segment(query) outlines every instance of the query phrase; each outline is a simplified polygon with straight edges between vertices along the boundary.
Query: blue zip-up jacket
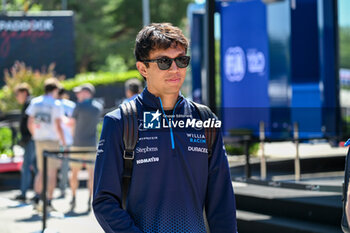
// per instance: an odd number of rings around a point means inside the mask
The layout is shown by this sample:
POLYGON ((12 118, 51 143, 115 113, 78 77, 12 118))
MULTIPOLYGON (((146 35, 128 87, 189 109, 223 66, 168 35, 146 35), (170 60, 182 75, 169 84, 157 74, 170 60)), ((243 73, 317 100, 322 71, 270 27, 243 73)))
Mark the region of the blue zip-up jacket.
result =
POLYGON ((221 130, 218 134, 212 149, 212 155, 208 160, 207 147, 205 140, 204 129, 189 128, 183 129, 172 127, 163 128, 163 120, 168 123, 188 119, 200 119, 199 114, 193 104, 180 95, 175 107, 171 112, 163 110, 161 99, 151 94, 146 88, 136 99, 138 113, 139 133, 139 138, 135 148, 135 157, 133 163, 133 172, 125 211, 121 206, 123 162, 124 145, 123 140, 123 121, 119 108, 105 116, 95 164, 94 189, 93 207, 96 218, 105 232, 201 232, 206 232, 203 212, 204 208, 211 233, 236 233, 236 214, 235 201, 226 154, 222 139, 221 130), (160 129, 144 129, 143 116, 156 111, 163 114, 152 123, 160 123, 160 129), (170 114, 175 116, 171 121, 170 114))

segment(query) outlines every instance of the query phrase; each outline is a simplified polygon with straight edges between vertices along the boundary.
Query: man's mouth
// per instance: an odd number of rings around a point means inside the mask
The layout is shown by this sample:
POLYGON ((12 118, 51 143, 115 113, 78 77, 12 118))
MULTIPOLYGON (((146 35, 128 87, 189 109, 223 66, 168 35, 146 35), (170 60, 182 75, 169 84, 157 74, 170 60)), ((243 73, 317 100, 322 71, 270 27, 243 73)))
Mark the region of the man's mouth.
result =
POLYGON ((182 79, 180 78, 170 78, 165 80, 168 82, 174 83, 177 82, 178 82, 182 79))

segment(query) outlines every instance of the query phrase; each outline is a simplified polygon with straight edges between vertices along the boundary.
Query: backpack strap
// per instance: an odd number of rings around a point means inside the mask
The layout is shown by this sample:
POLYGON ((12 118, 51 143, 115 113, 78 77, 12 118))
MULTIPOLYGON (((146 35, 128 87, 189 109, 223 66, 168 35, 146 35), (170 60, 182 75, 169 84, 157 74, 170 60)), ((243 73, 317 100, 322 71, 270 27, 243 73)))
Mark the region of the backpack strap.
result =
MULTIPOLYGON (((212 148, 216 137, 217 131, 215 127, 210 127, 212 128, 205 128, 205 132, 206 142, 208 149, 208 157, 209 159, 212 155, 212 148)), ((212 118, 216 119, 216 117, 212 111, 211 112, 210 108, 204 105, 191 101, 191 102, 195 107, 198 110, 201 120, 204 121, 208 119, 212 118)))
POLYGON ((125 148, 124 150, 123 157, 124 165, 122 181, 122 206, 124 210, 126 207, 126 201, 131 181, 133 167, 134 153, 134 149, 136 145, 138 138, 137 110, 136 106, 136 102, 134 100, 120 105, 121 110, 123 118, 124 127, 123 134, 123 140, 125 148))

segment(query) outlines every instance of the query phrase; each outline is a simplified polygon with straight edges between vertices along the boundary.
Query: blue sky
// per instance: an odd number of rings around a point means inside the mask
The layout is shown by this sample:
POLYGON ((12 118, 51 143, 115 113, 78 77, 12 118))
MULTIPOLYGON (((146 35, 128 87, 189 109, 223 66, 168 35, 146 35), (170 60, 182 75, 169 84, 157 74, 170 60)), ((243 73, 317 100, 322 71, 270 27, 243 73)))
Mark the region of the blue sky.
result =
POLYGON ((348 0, 339 0, 338 5, 339 24, 341 26, 350 26, 350 13, 349 15, 350 9, 350 1, 348 0))

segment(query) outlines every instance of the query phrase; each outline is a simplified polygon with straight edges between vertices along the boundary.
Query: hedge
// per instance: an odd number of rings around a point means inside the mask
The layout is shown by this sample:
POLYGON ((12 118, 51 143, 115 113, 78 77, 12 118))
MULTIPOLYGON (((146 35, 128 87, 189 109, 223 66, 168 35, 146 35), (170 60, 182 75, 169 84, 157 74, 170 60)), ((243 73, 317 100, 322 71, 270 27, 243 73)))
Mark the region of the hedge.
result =
POLYGON ((102 85, 107 85, 119 82, 124 82, 129 79, 133 78, 137 78, 141 80, 142 80, 142 78, 137 70, 133 70, 121 73, 105 72, 98 72, 84 73, 76 75, 74 79, 71 79, 65 80, 61 82, 64 88, 68 90, 72 90, 75 87, 87 82, 90 83, 95 86, 102 85))

